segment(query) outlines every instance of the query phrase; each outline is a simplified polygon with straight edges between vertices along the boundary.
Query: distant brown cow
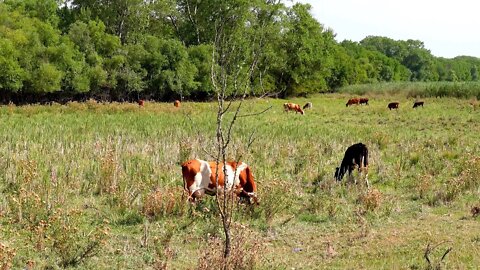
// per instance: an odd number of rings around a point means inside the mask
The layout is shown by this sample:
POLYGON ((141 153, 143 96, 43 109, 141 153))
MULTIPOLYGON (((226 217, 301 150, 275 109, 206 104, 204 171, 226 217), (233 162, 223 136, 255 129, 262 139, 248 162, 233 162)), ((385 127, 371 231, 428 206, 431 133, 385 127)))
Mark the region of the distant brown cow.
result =
POLYGON ((400 108, 399 107, 399 102, 392 102, 388 104, 388 106, 389 110, 396 109, 400 108))
POLYGON ((424 101, 415 101, 413 105, 413 109, 414 108, 421 106, 423 107, 424 105, 424 101))
POLYGON ((368 103, 369 99, 367 98, 360 98, 359 101, 360 106, 362 104, 370 105, 368 103))
POLYGON ((145 106, 144 105, 144 101, 145 100, 142 99, 138 100, 138 105, 141 107, 145 106))
POLYGON ((304 112, 300 106, 300 105, 293 103, 284 103, 284 108, 285 112, 294 111, 303 115, 304 115, 304 112))
POLYGON ((360 99, 358 98, 352 98, 348 100, 346 104, 346 108, 347 107, 350 105, 356 105, 360 104, 360 99))
POLYGON ((180 101, 179 100, 175 100, 174 102, 174 106, 178 108, 179 106, 180 108, 180 101))

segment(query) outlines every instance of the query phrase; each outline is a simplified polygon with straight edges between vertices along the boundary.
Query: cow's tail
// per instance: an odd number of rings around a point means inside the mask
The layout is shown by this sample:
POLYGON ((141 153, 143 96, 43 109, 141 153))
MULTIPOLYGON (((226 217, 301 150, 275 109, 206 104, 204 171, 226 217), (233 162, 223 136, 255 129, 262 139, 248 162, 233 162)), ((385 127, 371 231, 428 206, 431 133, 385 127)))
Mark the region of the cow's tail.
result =
POLYGON ((244 187, 243 189, 243 193, 248 197, 252 199, 254 203, 258 205, 259 203, 256 192, 257 192, 257 189, 253 174, 248 166, 245 169, 247 176, 246 182, 244 187))
POLYGON ((363 156, 364 156, 363 161, 363 165, 366 169, 367 168, 369 163, 368 160, 368 149, 365 145, 363 152, 363 156))

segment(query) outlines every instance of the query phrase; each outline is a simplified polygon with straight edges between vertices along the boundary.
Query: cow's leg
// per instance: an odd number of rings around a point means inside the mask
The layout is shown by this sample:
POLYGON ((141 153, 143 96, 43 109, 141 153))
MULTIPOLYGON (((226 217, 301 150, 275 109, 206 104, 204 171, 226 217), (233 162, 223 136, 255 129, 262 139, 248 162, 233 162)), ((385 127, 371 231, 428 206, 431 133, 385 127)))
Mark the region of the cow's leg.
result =
POLYGON ((353 179, 355 184, 357 183, 356 179, 352 174, 352 173, 354 169, 354 165, 352 165, 348 167, 348 176, 349 180, 347 181, 351 182, 352 181, 352 177, 353 179))

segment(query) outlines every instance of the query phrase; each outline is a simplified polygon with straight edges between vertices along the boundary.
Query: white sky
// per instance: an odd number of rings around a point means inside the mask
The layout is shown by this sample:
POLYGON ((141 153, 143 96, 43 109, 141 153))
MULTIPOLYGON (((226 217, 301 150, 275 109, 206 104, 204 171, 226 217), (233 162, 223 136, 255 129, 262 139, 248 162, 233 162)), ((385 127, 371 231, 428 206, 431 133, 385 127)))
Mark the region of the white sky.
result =
POLYGON ((424 42, 426 48, 430 50, 433 55, 449 58, 461 55, 480 57, 480 0, 403 0, 399 1, 377 0, 295 0, 295 2, 308 3, 312 5, 313 16, 323 25, 332 29, 337 34, 336 38, 339 42, 345 39, 359 41, 369 35, 383 36, 398 40, 416 39, 424 42))

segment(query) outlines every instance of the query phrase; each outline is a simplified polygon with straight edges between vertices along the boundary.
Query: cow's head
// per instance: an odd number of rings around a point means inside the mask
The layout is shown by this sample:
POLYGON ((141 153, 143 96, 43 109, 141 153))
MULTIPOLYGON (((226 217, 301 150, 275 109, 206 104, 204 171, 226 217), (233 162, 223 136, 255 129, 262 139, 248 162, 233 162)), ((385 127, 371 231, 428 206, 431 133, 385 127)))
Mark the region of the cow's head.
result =
POLYGON ((200 189, 194 185, 195 180, 195 176, 200 170, 200 162, 197 160, 190 160, 185 162, 181 165, 182 169, 182 172, 184 189, 188 196, 188 201, 193 202, 194 202, 199 198, 203 196, 205 192, 204 189, 200 189))
POLYGON ((345 173, 344 169, 343 171, 342 168, 338 167, 337 166, 335 172, 334 177, 337 181, 341 181, 341 180, 343 177, 345 173))
POLYGON ((196 190, 198 191, 191 192, 187 190, 188 196, 188 201, 192 203, 194 203, 199 199, 206 193, 201 191, 202 190, 196 190))

